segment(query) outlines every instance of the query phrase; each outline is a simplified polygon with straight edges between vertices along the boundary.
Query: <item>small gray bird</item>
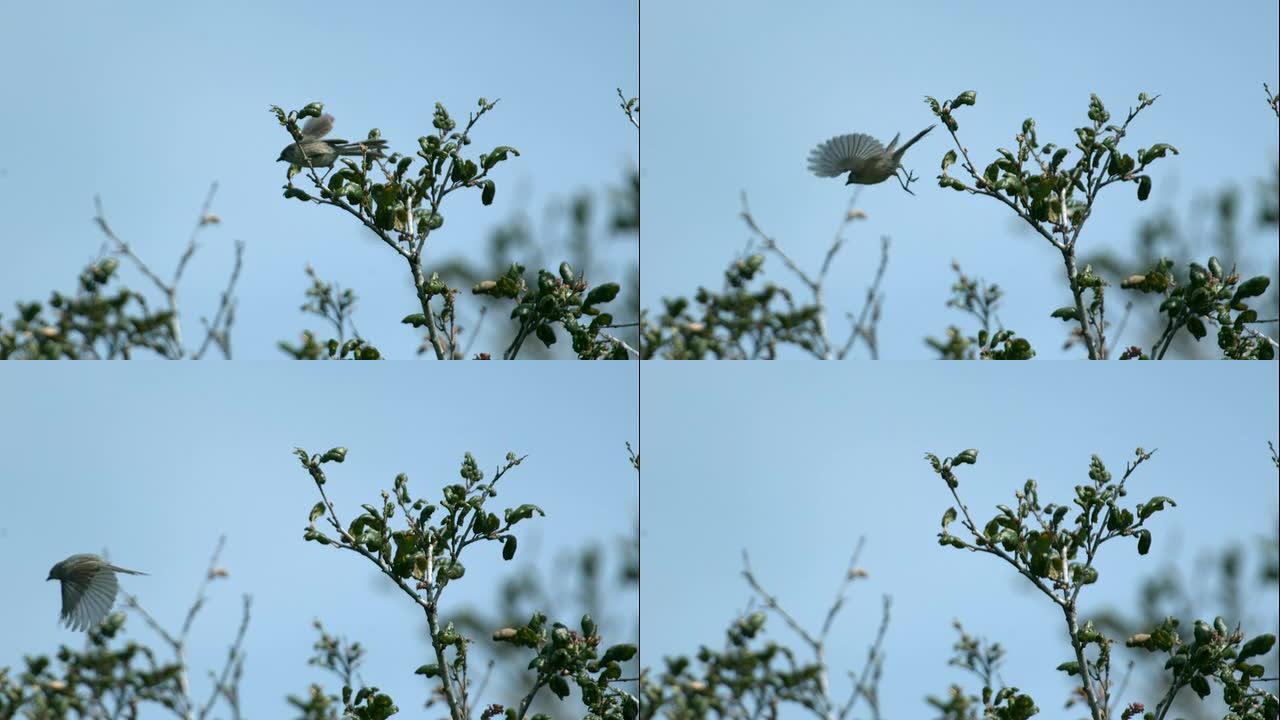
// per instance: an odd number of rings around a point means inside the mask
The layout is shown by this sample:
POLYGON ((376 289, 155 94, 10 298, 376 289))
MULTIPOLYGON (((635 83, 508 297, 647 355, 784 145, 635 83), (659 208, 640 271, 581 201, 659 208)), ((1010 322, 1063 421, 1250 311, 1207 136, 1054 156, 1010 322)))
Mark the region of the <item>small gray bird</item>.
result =
POLYGON ((332 130, 334 119, 332 115, 324 114, 317 117, 310 117, 304 124, 301 130, 304 139, 298 143, 292 143, 283 149, 276 161, 285 161, 300 167, 307 167, 309 162, 312 167, 332 167, 340 156, 359 156, 367 154, 372 157, 381 158, 386 145, 386 140, 364 140, 351 143, 342 139, 321 139, 332 130))
POLYGON ((900 135, 895 135, 887 148, 874 138, 862 133, 840 135, 820 144, 809 153, 808 169, 819 177, 836 177, 845 172, 849 172, 846 184, 877 184, 896 174, 905 151, 935 127, 931 125, 913 137, 900 147, 895 147, 900 135))
POLYGON ((76 554, 54 565, 49 572, 47 580, 59 580, 61 584, 62 603, 61 620, 70 628, 76 630, 86 630, 100 623, 109 613, 114 603, 118 589, 116 572, 137 575, 147 575, 141 572, 114 566, 95 554, 76 554))

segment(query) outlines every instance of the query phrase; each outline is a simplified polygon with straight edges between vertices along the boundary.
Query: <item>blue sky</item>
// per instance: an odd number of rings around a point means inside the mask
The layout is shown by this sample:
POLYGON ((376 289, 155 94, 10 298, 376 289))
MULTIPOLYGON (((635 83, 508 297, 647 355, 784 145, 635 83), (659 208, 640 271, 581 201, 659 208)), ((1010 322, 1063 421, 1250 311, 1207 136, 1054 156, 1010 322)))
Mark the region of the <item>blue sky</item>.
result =
MULTIPOLYGON (((237 1, 198 6, 145 1, 117 7, 81 3, 25 4, 10 8, 0 29, 0 63, 20 70, 7 79, 0 131, 9 142, 0 167, 0 313, 11 317, 14 300, 46 299, 50 289, 72 290, 79 270, 95 256, 103 240, 92 222, 94 196, 100 194, 113 227, 142 257, 167 276, 183 248, 211 182, 221 183, 212 209, 224 222, 208 230, 182 289, 188 335, 199 327, 199 315, 211 315, 232 263, 234 239, 248 243, 234 340, 238 358, 283 358, 274 343, 322 325, 297 312, 308 284, 303 268, 309 261, 323 277, 361 294, 356 326, 390 356, 412 356, 417 338, 398 322, 415 308, 414 294, 401 260, 334 208, 309 207, 281 196, 286 165, 273 162, 289 139, 266 109, 273 104, 292 109, 319 99, 336 118, 335 137, 355 138, 378 126, 395 150, 411 153, 428 130, 436 100, 464 121, 480 96, 502 101, 472 132, 477 153, 504 143, 523 153, 497 172, 498 196, 487 209, 476 194, 446 204, 446 229, 434 236, 428 258, 482 257, 489 233, 498 223, 525 216, 541 239, 550 234, 546 208, 565 204, 574 192, 590 189, 603 204, 606 188, 620 184, 637 162, 637 135, 618 107, 616 87, 635 95, 638 81, 637 4, 580 1, 542 5, 510 1, 442 6, 400 1, 368 8, 323 1, 297 5, 237 1)), ((635 242, 603 242, 600 259, 618 276, 637 262, 635 242)), ((543 250, 558 263, 566 251, 560 242, 543 250)))
MULTIPOLYGON (((59 626, 57 584, 44 582, 50 566, 72 553, 109 551, 115 563, 151 574, 121 580, 167 628, 180 626, 220 533, 228 536, 221 562, 231 576, 215 585, 193 631, 189 656, 194 694, 206 696, 206 669, 220 668, 239 619, 241 593, 255 597, 242 692, 244 712, 256 717, 285 717, 284 696, 315 682, 337 689, 328 676, 306 664, 315 638, 312 619, 365 645, 369 656, 362 676, 391 694, 409 715, 420 705, 423 685, 411 672, 425 661, 424 644, 414 639, 422 614, 364 560, 351 553, 329 553, 301 537, 318 494, 291 451, 299 445, 315 453, 340 444, 350 448, 345 464, 326 466, 330 496, 348 522, 402 471, 415 495, 438 499, 440 487, 455 482, 464 451, 472 451, 488 478, 509 450, 530 457, 504 477, 497 501, 505 508, 532 501, 548 514, 522 528, 516 560, 504 565, 496 546, 469 553, 466 577, 445 594, 445 614, 469 604, 493 610, 500 580, 512 571, 533 567, 557 591, 565 584, 550 572, 561 554, 599 542, 616 561, 615 544, 632 533, 638 499, 637 475, 627 460, 625 442, 636 446, 638 429, 634 365, 523 364, 497 376, 486 365, 412 379, 388 363, 357 373, 327 364, 299 370, 268 362, 212 366, 115 364, 20 364, 0 372, 0 395, 9 411, 0 436, 0 564, 6 575, 5 613, 0 614, 0 666, 20 666, 23 654, 54 654, 61 643, 79 647, 82 635, 59 626)), ((634 626, 635 595, 610 597, 610 616, 629 632, 634 626)), ((158 639, 134 617, 126 626, 139 641, 154 645, 158 639)))
MULTIPOLYGON (((840 181, 810 176, 804 163, 810 148, 834 135, 864 131, 886 142, 898 131, 907 137, 936 121, 921 97, 948 98, 975 89, 978 103, 958 113, 961 140, 984 166, 1000 147, 1011 147, 1024 117, 1036 118, 1040 141, 1072 146, 1075 127, 1085 124, 1090 92, 1120 118, 1142 90, 1162 97, 1134 122, 1128 140, 1134 148, 1168 141, 1183 153, 1155 165, 1152 197, 1140 204, 1131 185, 1104 194, 1080 241, 1083 251, 1129 248, 1141 219, 1171 207, 1182 222, 1207 223, 1192 199, 1232 183, 1245 193, 1245 209, 1256 207, 1255 185, 1277 163, 1276 118, 1266 107, 1262 82, 1278 87, 1278 5, 1268 0, 1216 4, 1088 1, 1058 4, 844 2, 799 7, 789 3, 646 0, 641 17, 642 88, 646 120, 642 140, 642 297, 647 308, 657 308, 659 297, 692 294, 700 284, 719 290, 724 269, 745 247, 750 234, 739 217, 741 192, 747 192, 755 218, 805 269, 817 268, 852 194, 840 181)), ((951 138, 939 127, 908 152, 903 163, 921 178, 908 196, 892 180, 862 189, 859 204, 869 218, 853 227, 832 271, 827 298, 838 326, 845 311, 859 308, 878 261, 880 235, 892 236, 881 337, 882 358, 932 358, 921 339, 967 319, 944 306, 952 283, 951 262, 1006 289, 1004 324, 1031 339, 1041 358, 1061 357, 1062 324, 1048 313, 1067 302, 1060 255, 996 201, 938 188, 934 177, 951 138)), ((1275 235, 1249 232, 1241 267, 1275 276, 1275 235)), ((767 278, 798 290, 799 284, 771 258, 767 278)), ((1125 340, 1149 346, 1151 341, 1131 334, 1125 340)))
MULTIPOLYGON (((859 536, 867 538, 860 564, 870 577, 852 590, 828 646, 835 696, 848 692, 845 669, 860 669, 880 619, 881 595, 894 599, 881 694, 884 718, 926 717, 923 697, 957 682, 974 689, 968 675, 946 665, 956 638, 951 620, 1007 647, 1004 680, 1031 693, 1049 716, 1056 716, 1069 684, 1053 668, 1068 658, 1060 613, 1005 564, 936 544, 940 518, 953 499, 923 458, 925 451, 947 456, 969 447, 980 449, 978 464, 959 473, 961 498, 983 522, 1029 478, 1037 479, 1042 502, 1070 503, 1074 486, 1086 482, 1090 455, 1097 453, 1118 478, 1137 446, 1158 450, 1127 482, 1133 502, 1164 494, 1179 503, 1154 517, 1152 550, 1144 559, 1125 541, 1104 545, 1099 560, 1100 581, 1081 595, 1084 617, 1106 606, 1133 606, 1140 579, 1172 565, 1189 574, 1198 556, 1238 543, 1256 559, 1256 544, 1276 532, 1278 478, 1266 444, 1277 440, 1277 376, 1269 365, 1177 364, 1080 367, 1065 375, 1051 364, 948 366, 949 372, 927 372, 928 364, 904 363, 866 365, 856 373, 823 364, 799 378, 783 364, 751 363, 712 368, 699 364, 645 364, 642 370, 642 433, 645 455, 641 503, 642 663, 660 667, 662 656, 695 653, 700 645, 722 648, 724 630, 752 596, 740 573, 742 551, 748 551, 758 579, 807 627, 820 625, 859 536)), ((1249 611, 1264 624, 1253 632, 1276 632, 1276 593, 1255 590, 1249 611)), ((796 639, 774 616, 768 624, 783 643, 796 639)))

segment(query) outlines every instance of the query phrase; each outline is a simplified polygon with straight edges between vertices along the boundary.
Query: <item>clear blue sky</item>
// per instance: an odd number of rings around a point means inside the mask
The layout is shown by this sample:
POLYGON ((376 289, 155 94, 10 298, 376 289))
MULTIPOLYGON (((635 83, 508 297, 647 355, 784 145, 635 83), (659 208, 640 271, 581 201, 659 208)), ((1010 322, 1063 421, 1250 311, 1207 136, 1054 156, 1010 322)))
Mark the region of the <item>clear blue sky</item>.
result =
MULTIPOLYGON (((5 612, 0 615, 0 666, 21 666, 23 654, 54 654, 62 643, 79 646, 82 635, 58 626, 58 586, 44 581, 50 566, 72 553, 109 551, 113 561, 151 574, 121 580, 166 627, 179 626, 220 533, 228 536, 222 562, 231 577, 216 584, 191 636, 190 659, 195 696, 207 695, 206 669, 220 668, 239 619, 241 593, 255 597, 242 690, 244 711, 254 717, 285 717, 285 692, 300 692, 312 681, 337 689, 321 670, 308 666, 316 618, 367 647, 366 681, 391 693, 408 716, 416 714, 426 685, 412 671, 425 661, 425 645, 413 636, 423 626, 421 614, 361 557, 329 552, 301 537, 318 494, 291 451, 298 444, 315 453, 340 444, 350 448, 345 464, 327 466, 331 496, 348 521, 404 471, 415 494, 438 500, 440 487, 455 482, 464 451, 472 451, 489 478, 508 450, 530 456, 506 476, 498 500, 505 508, 532 501, 548 514, 523 528, 515 561, 504 564, 496 547, 470 552, 466 577, 445 595, 445 614, 469 604, 493 611, 501 578, 514 569, 536 568, 553 590, 564 584, 547 573, 559 555, 595 542, 614 560, 618 540, 632 535, 639 485, 624 443, 636 444, 638 427, 634 366, 524 363, 496 376, 483 364, 411 378, 394 363, 358 371, 323 363, 299 369, 266 362, 211 366, 104 364, 21 364, 0 372, 0 395, 11 419, 0 434, 0 567, 5 568, 5 612)), ((609 597, 610 616, 634 628, 635 595, 609 597)), ((133 617, 127 627, 143 643, 158 640, 133 617)))
MULTIPOLYGON (((848 691, 844 670, 861 667, 880 618, 880 597, 892 595, 893 608, 881 694, 884 718, 926 717, 923 697, 956 682, 975 687, 964 673, 945 664, 955 640, 952 619, 1008 648, 1004 680, 1033 694, 1048 717, 1057 717, 1069 684, 1054 668, 1068 658, 1060 613, 1007 566, 992 558, 937 546, 936 533, 951 496, 923 458, 925 451, 947 456, 969 447, 981 449, 978 464, 961 472, 961 497, 984 522, 1030 477, 1038 481, 1042 502, 1070 503, 1074 486, 1086 482, 1090 455, 1097 452, 1114 475, 1121 475, 1136 446, 1159 450, 1127 483, 1132 501, 1167 494, 1179 505, 1155 516, 1151 554, 1141 559, 1131 542, 1105 545, 1099 558, 1100 581, 1081 595, 1085 616, 1107 605, 1133 606, 1140 579, 1171 565, 1187 571, 1198 554, 1239 543, 1256 559, 1256 544, 1276 532, 1278 478, 1266 444, 1277 440, 1277 376, 1270 366, 1185 363, 1078 368, 1065 375, 1051 364, 948 366, 949 372, 928 372, 926 363, 865 364, 857 373, 825 364, 798 377, 786 364, 751 363, 712 368, 699 364, 645 364, 642 370, 642 433, 645 455, 641 506, 642 586, 642 662, 659 668, 663 656, 695 653, 700 645, 723 647, 723 631, 752 595, 740 575, 742 550, 749 551, 757 577, 809 628, 820 624, 858 537, 867 537, 861 563, 871 576, 853 589, 832 636, 829 651, 836 697, 848 691)), ((1275 593, 1255 592, 1250 611, 1274 633, 1277 622, 1275 593)), ((789 643, 795 638, 773 617, 774 636, 789 643)))
MULTIPOLYGON (((645 0, 641 17, 642 87, 646 120, 642 140, 642 296, 646 308, 658 308, 659 297, 692 294, 700 284, 719 290, 724 268, 745 246, 750 234, 739 217, 741 192, 747 192, 756 219, 804 268, 815 269, 829 245, 852 192, 839 181, 814 177, 805 169, 808 150, 833 135, 864 131, 886 142, 898 131, 907 137, 936 121, 921 97, 951 98, 963 90, 977 90, 977 105, 957 113, 962 140, 985 166, 998 147, 1011 147, 1024 118, 1035 117, 1041 142, 1073 145, 1075 127, 1085 124, 1090 93, 1096 93, 1120 117, 1142 91, 1163 96, 1130 129, 1132 147, 1171 142, 1183 154, 1156 164, 1152 197, 1140 205, 1131 186, 1119 187, 1102 198, 1081 239, 1082 250, 1130 248, 1140 219, 1173 207, 1180 221, 1204 224, 1191 207, 1192 198, 1234 184, 1244 192, 1247 210, 1256 206, 1255 183, 1277 163, 1277 119, 1266 107, 1262 84, 1280 85, 1277 3, 1267 0, 1215 4, 1087 1, 1072 3, 829 3, 803 6, 773 2, 645 0)), ((921 178, 908 196, 892 180, 863 189, 859 204, 870 218, 855 226, 833 270, 827 297, 835 319, 860 306, 878 260, 880 235, 893 238, 880 340, 882 358, 931 358, 921 339, 966 318, 944 307, 952 285, 951 260, 1007 290, 1003 323, 1031 339, 1041 358, 1061 357, 1062 324, 1047 315, 1067 299, 1059 254, 997 202, 938 188, 934 178, 951 139, 940 127, 907 152, 904 164, 921 178)), ((1243 267, 1275 275, 1275 232, 1260 235, 1249 231, 1243 267)), ((799 289, 787 271, 771 258, 768 279, 799 289)))
MULTIPOLYGON (((286 165, 274 162, 289 137, 266 110, 272 103, 290 109, 320 99, 337 119, 334 136, 352 138, 378 126, 396 151, 412 153, 429 130, 436 100, 464 120, 481 96, 502 101, 472 133, 477 153, 504 143, 523 153, 497 171, 498 193, 494 206, 483 208, 477 194, 447 204, 445 229, 433 238, 429 258, 482 257, 490 231, 502 221, 525 215, 540 238, 547 237, 547 208, 587 189, 604 205, 606 188, 620 184, 637 162, 637 135, 618 106, 616 87, 635 95, 638 82, 638 14, 636 2, 529 4, 513 0, 445 6, 401 1, 366 7, 322 0, 299 5, 239 1, 200 5, 141 2, 120 6, 28 3, 10 6, 0 27, 0 63, 15 70, 6 81, 0 133, 8 142, 0 167, 0 312, 11 318, 15 300, 46 299, 51 289, 72 290, 79 270, 95 255, 103 241, 93 222, 93 196, 100 193, 113 228, 156 268, 169 273, 183 248, 211 181, 221 185, 212 209, 224 222, 208 231, 182 288, 188 335, 213 309, 231 266, 233 240, 248 243, 234 346, 240 358, 282 358, 274 343, 322 325, 301 315, 307 261, 327 280, 355 289, 361 297, 356 326, 390 356, 412 356, 417 338, 398 322, 417 304, 402 260, 334 208, 309 207, 281 196, 286 165)), ((608 242, 597 251, 618 276, 637 262, 635 242, 608 242)), ((544 251, 558 263, 567 250, 560 239, 544 251)))

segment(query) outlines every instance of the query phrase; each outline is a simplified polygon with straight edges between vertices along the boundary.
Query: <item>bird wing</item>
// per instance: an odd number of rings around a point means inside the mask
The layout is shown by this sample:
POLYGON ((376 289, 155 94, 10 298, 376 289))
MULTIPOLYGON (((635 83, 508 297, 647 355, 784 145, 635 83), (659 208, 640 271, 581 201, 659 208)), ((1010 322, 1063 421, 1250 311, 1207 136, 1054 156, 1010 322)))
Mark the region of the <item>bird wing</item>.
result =
POLYGON ((332 129, 334 124, 334 119, 332 115, 326 113, 319 116, 314 116, 307 119, 301 130, 303 136, 312 139, 318 139, 323 137, 329 133, 332 129))
POLYGON ((808 170, 820 177, 834 177, 860 168, 866 159, 883 155, 885 150, 882 144, 874 138, 866 134, 854 133, 834 137, 820 144, 811 151, 808 158, 808 170))
POLYGON ((62 583, 62 617, 69 628, 76 630, 87 630, 102 621, 110 611, 114 603, 118 587, 115 574, 111 569, 102 568, 96 571, 77 568, 62 583))

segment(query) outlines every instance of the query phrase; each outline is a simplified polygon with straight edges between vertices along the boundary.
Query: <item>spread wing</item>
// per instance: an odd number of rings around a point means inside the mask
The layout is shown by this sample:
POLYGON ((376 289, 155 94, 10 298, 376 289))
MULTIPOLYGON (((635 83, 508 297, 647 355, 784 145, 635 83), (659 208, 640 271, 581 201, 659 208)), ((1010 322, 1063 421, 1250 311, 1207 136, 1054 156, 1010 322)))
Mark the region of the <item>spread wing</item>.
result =
POLYGON ((62 580, 62 608, 61 617, 68 627, 75 630, 86 630, 96 625, 104 619, 110 611, 114 603, 118 588, 115 573, 109 569, 102 568, 96 571, 85 569, 75 568, 67 578, 62 580))
POLYGON ((876 139, 866 134, 854 133, 834 137, 820 144, 811 151, 808 158, 808 170, 820 177, 834 177, 859 168, 867 158, 882 156, 885 152, 884 146, 876 139))
POLYGON ((332 115, 326 113, 319 116, 314 116, 307 119, 304 123, 301 131, 304 137, 311 139, 318 139, 323 137, 329 133, 332 129, 334 124, 334 119, 332 115))

